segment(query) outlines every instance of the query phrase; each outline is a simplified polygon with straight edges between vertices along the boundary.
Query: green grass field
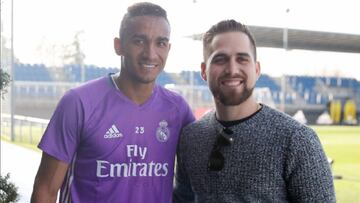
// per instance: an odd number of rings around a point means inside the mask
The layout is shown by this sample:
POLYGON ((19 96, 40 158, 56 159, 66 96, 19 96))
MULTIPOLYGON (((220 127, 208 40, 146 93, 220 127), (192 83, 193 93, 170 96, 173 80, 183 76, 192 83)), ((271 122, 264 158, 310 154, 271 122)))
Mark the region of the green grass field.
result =
MULTIPOLYGON (((328 157, 334 160, 332 167, 333 173, 335 176, 339 176, 343 179, 335 179, 335 185, 337 200, 340 203, 360 203, 360 126, 352 127, 354 126, 311 126, 318 134, 328 157)), ((22 146, 27 147, 39 151, 36 146, 41 137, 42 131, 43 129, 39 127, 33 127, 30 129, 26 126, 21 129, 15 128, 15 134, 17 134, 16 143, 22 146), (30 134, 31 130, 32 137, 25 135, 30 134), (21 132, 22 136, 19 136, 21 132)), ((2 134, 1 139, 9 140, 6 132, 9 132, 9 129, 2 129, 4 133, 2 134)))
MULTIPOLYGON (((37 149, 37 145, 39 142, 43 133, 45 128, 42 126, 27 126, 23 125, 20 129, 20 127, 15 127, 14 132, 15 130, 15 143, 18 145, 35 150, 41 152, 39 151, 41 150, 37 149)), ((6 126, 2 126, 1 133, 1 139, 6 141, 10 141, 11 139, 9 135, 10 135, 10 127, 6 126)))
POLYGON ((355 127, 351 126, 311 126, 317 132, 322 143, 325 151, 328 157, 334 160, 334 163, 332 165, 333 175, 342 177, 342 179, 335 179, 335 185, 337 200, 340 203, 360 203, 360 127, 358 126, 355 127))

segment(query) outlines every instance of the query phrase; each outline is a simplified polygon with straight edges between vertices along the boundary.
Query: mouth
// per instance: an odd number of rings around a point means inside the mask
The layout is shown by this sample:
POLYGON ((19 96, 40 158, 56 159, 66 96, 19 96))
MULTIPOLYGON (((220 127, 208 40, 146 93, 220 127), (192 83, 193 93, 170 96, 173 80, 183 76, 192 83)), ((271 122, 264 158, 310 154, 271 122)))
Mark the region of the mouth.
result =
POLYGON ((147 69, 151 69, 150 70, 155 68, 159 65, 156 64, 146 63, 140 63, 140 67, 147 69))
POLYGON ((232 87, 234 87, 242 85, 244 82, 244 80, 240 79, 229 79, 221 81, 221 84, 225 86, 232 87))

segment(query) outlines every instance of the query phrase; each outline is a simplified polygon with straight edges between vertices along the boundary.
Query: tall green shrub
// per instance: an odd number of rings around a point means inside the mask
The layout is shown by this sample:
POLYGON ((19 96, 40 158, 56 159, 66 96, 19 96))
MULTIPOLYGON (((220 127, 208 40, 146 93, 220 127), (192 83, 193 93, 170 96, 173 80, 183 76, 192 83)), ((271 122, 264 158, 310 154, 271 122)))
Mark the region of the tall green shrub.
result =
POLYGON ((10 81, 10 75, 3 70, 4 69, 0 69, 0 91, 2 94, 6 93, 6 88, 8 85, 10 81))
POLYGON ((3 203, 8 203, 17 202, 19 198, 19 195, 17 191, 18 190, 16 186, 11 182, 9 182, 10 175, 8 174, 4 177, 0 175, 0 202, 3 203))

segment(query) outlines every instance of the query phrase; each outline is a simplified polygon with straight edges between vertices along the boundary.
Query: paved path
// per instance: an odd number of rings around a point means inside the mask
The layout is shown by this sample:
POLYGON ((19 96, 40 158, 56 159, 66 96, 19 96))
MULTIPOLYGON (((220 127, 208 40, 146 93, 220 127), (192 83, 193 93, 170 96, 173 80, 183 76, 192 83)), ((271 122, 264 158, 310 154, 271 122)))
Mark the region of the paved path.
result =
POLYGON ((26 203, 30 202, 30 200, 33 184, 34 178, 36 174, 40 161, 41 157, 41 153, 15 145, 6 141, 0 140, 1 144, 1 175, 4 176, 8 173, 10 173, 10 181, 14 183, 18 187, 18 191, 20 195, 20 199, 19 203, 26 203))

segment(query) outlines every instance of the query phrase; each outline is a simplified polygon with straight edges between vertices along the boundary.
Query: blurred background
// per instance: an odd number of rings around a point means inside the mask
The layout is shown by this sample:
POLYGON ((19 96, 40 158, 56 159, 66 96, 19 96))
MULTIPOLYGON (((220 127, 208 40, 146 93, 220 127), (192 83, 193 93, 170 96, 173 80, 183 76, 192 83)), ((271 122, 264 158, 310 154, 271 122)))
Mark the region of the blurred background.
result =
MULTIPOLYGON (((360 19, 360 14, 355 0, 301 0, 256 0, 250 1, 220 0, 153 0, 166 9, 172 29, 171 38, 172 46, 165 69, 157 79, 158 84, 181 94, 189 103, 197 119, 214 107, 212 96, 205 82, 200 77, 200 64, 202 60, 201 34, 222 19, 235 19, 248 25, 255 37, 258 47, 258 59, 261 63, 262 73, 255 90, 257 100, 286 113, 316 130, 332 165, 338 202, 360 202, 360 112, 360 26, 357 26, 356 19, 360 19)), ((18 188, 21 196, 19 202, 29 202, 33 181, 39 162, 41 153, 36 147, 59 100, 66 91, 87 81, 120 71, 120 59, 113 51, 113 39, 118 36, 121 19, 128 6, 139 1, 127 0, 50 0, 1 0, 1 74, 9 73, 11 81, 1 94, 0 110, 1 114, 1 177, 10 172, 10 178, 18 188)))

